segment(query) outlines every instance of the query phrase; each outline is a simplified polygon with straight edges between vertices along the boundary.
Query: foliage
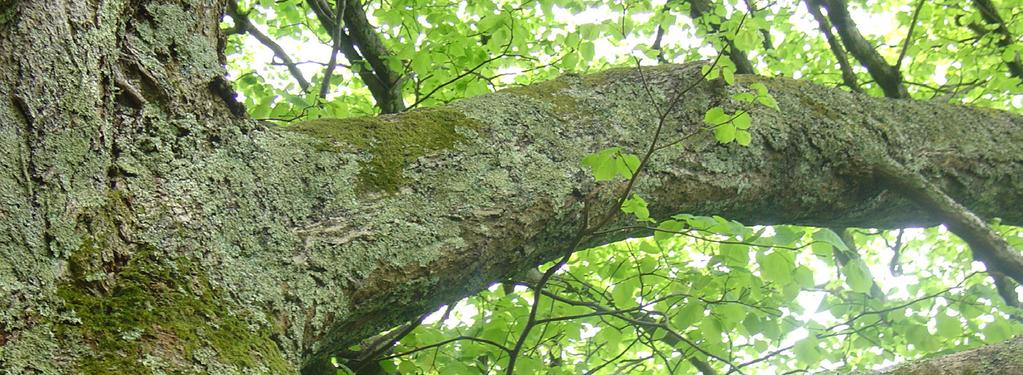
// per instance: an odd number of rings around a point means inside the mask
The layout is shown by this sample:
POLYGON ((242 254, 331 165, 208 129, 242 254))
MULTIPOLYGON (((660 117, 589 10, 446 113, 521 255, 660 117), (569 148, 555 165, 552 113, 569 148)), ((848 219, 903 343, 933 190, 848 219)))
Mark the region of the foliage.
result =
MULTIPOLYGON (((547 275, 509 280, 439 311, 382 353, 377 364, 390 373, 504 373, 515 355, 515 373, 708 373, 712 370, 763 373, 825 369, 853 370, 996 342, 1021 333, 1020 310, 1008 304, 963 242, 943 227, 890 230, 785 226, 751 227, 723 218, 680 214, 665 218, 652 218, 643 197, 626 191, 620 209, 635 219, 637 232, 649 235, 575 253, 570 261, 543 266, 547 275)), ((874 76, 853 57, 837 54, 805 7, 818 1, 717 1, 695 22, 691 2, 556 0, 512 1, 392 0, 366 3, 368 18, 385 46, 385 68, 372 66, 368 60, 342 60, 342 68, 325 83, 328 95, 318 96, 316 88, 300 89, 292 72, 279 65, 260 66, 269 54, 244 35, 232 35, 227 44, 234 82, 253 118, 281 121, 374 114, 378 109, 362 74, 383 69, 400 74, 400 97, 409 107, 441 105, 457 99, 552 79, 561 74, 658 63, 711 60, 704 70, 707 79, 734 83, 741 51, 759 74, 804 79, 878 96, 885 95, 874 76), (842 76, 841 64, 851 65, 854 76, 842 76)), ((848 6, 874 51, 897 70, 910 97, 1015 110, 1023 107, 1020 80, 1012 71, 1023 49, 1023 11, 1009 1, 994 4, 1002 23, 994 25, 976 8, 987 1, 940 3, 897 1, 853 2, 848 6)), ((332 33, 317 24, 308 0, 240 1, 254 25, 303 58, 294 60, 320 85, 328 53, 302 54, 301 49, 331 52, 332 33)), ((750 146, 756 121, 741 105, 778 108, 766 87, 754 82, 751 92, 733 93, 738 110, 709 105, 704 117, 705 128, 720 142, 750 146)), ((580 165, 602 185, 640 179, 647 152, 613 147, 587 156, 580 165)), ((401 181, 400 169, 410 155, 389 158, 379 152, 368 170, 383 190, 393 190, 401 181)), ((372 133, 380 125, 366 118, 355 121, 347 142, 358 147, 381 147, 368 141, 390 135, 372 133)), ((1017 249, 1023 247, 1023 236, 1017 227, 995 227, 1017 249)), ((426 148, 445 146, 447 140, 420 134, 426 148)), ((537 97, 551 102, 567 115, 575 108, 554 98, 537 97)), ((340 373, 356 366, 338 357, 340 373)), ((659 111, 671 111, 671 103, 651 103, 659 111)), ((313 122, 298 130, 316 132, 313 122)), ((432 136, 443 138, 450 128, 432 136)))

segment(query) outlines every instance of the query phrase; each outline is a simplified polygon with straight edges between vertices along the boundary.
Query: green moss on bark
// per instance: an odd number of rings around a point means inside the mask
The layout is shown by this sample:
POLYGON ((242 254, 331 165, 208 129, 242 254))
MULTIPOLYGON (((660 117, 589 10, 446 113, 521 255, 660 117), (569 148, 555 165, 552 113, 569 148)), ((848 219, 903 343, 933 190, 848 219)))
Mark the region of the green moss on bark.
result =
POLYGON ((451 148, 457 143, 465 139, 465 130, 478 130, 483 124, 452 109, 423 109, 396 116, 364 117, 341 119, 320 119, 303 122, 288 128, 325 140, 323 150, 343 151, 345 145, 369 153, 369 159, 362 163, 357 187, 359 191, 381 191, 393 193, 408 182, 403 172, 407 165, 418 158, 451 148))
POLYGON ((552 106, 555 113, 562 115, 574 113, 578 111, 578 100, 567 92, 571 86, 569 80, 579 78, 576 76, 563 76, 553 80, 522 87, 516 87, 502 90, 502 92, 525 96, 548 104, 552 106))
POLYGON ((15 0, 0 0, 0 26, 4 25, 14 19, 17 11, 16 5, 17 5, 15 0))
POLYGON ((231 313, 210 285, 203 272, 191 262, 180 259, 173 261, 160 258, 156 249, 148 246, 137 246, 128 260, 106 248, 103 240, 88 239, 70 259, 71 277, 58 287, 57 295, 64 300, 66 308, 73 311, 79 322, 61 322, 55 331, 66 340, 79 340, 92 350, 80 360, 78 370, 82 373, 150 374, 152 370, 143 362, 149 355, 174 362, 165 365, 171 368, 193 368, 193 361, 202 362, 200 351, 215 351, 215 360, 219 363, 252 372, 293 373, 272 339, 268 328, 253 329, 246 320, 231 313))

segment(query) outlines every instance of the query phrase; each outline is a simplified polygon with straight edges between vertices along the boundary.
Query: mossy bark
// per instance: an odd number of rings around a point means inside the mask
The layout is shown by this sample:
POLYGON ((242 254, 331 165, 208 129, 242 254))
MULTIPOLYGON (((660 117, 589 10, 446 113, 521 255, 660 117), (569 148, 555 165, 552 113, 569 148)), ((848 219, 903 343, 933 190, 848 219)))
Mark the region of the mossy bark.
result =
MULTIPOLYGON (((79 373, 117 368, 129 373, 286 373, 397 323, 557 256, 592 212, 603 212, 625 182, 594 183, 578 164, 584 155, 614 145, 636 153, 648 146, 665 98, 698 81, 671 112, 663 140, 670 142, 701 130, 703 113, 711 106, 743 107, 727 99, 754 79, 766 83, 779 102, 780 112, 749 106, 754 122, 752 147, 722 146, 704 133, 657 152, 637 190, 651 201, 653 214, 718 214, 750 224, 790 223, 826 226, 896 227, 936 223, 923 211, 878 185, 862 161, 886 156, 921 172, 978 215, 1023 224, 1023 181, 1022 118, 999 112, 936 104, 866 98, 795 81, 746 77, 736 87, 700 81, 698 65, 616 70, 585 77, 567 76, 546 84, 464 100, 445 107, 380 118, 324 121, 271 130, 242 118, 223 83, 218 22, 223 3, 215 1, 106 1, 100 2, 14 2, 0 23, 0 188, 0 299, 9 302, 0 313, 0 368, 15 373, 79 373)), ((588 239, 587 245, 603 244, 629 234, 623 232, 588 239)))

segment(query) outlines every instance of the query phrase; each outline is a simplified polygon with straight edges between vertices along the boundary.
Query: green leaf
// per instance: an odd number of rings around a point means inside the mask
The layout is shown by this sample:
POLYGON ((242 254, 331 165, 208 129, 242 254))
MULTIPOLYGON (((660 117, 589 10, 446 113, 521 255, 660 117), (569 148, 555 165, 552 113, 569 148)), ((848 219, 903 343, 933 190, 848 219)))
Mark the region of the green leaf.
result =
POLYGON ((616 307, 621 308, 629 308, 637 305, 636 300, 632 297, 637 288, 637 284, 633 282, 634 278, 629 280, 621 282, 615 285, 612 291, 612 298, 616 307))
POLYGON ((712 107, 705 113, 704 122, 710 126, 714 126, 728 122, 731 116, 725 113, 725 111, 720 107, 712 107))
POLYGON ((1000 342, 1014 336, 1019 330, 1017 326, 1000 317, 993 322, 987 324, 981 331, 984 336, 984 341, 988 343, 1000 342))
POLYGON ((858 257, 850 260, 846 265, 842 267, 842 272, 846 278, 846 282, 853 291, 860 293, 868 293, 870 290, 873 283, 869 270, 863 262, 858 257))
POLYGON ((702 302, 691 298, 690 301, 679 310, 671 319, 671 324, 674 329, 680 331, 684 330, 703 318, 705 314, 705 304, 702 302))
POLYGON ((757 97, 753 94, 748 92, 740 92, 733 95, 732 98, 735 100, 743 102, 750 102, 754 101, 757 97))
POLYGON ((636 218, 641 221, 646 221, 650 219, 646 201, 637 194, 633 194, 632 196, 624 201, 621 208, 624 213, 633 213, 636 218))
POLYGON ((1001 56, 1003 61, 1006 62, 1011 62, 1015 61, 1017 55, 1017 51, 1014 49, 1010 48, 1006 48, 1002 54, 1001 56))
POLYGON ((760 266, 760 271, 763 278, 768 281, 775 282, 782 285, 788 284, 792 282, 792 273, 795 267, 793 261, 790 256, 779 251, 773 251, 772 253, 758 257, 758 262, 760 266))
POLYGON ((728 243, 726 244, 721 244, 719 248, 725 264, 729 266, 738 267, 744 267, 748 266, 750 258, 749 257, 749 246, 742 244, 736 244, 728 243))
POLYGON ((616 164, 617 172, 627 179, 632 178, 633 174, 639 169, 641 161, 637 155, 620 153, 620 154, 616 156, 616 164))
POLYGON ((580 60, 580 55, 576 52, 568 52, 564 57, 561 62, 561 67, 567 70, 573 70, 577 67, 580 60))
POLYGON ((794 346, 793 351, 796 356, 797 360, 810 366, 813 366, 820 362, 822 358, 821 352, 819 348, 819 341, 815 336, 812 335, 800 341, 794 346))
POLYGON ((507 17, 502 15, 490 15, 483 17, 480 21, 476 23, 477 28, 480 32, 487 33, 491 32, 495 29, 503 25, 507 17))
POLYGON ((654 233, 654 237, 655 241, 662 241, 669 238, 675 236, 677 232, 681 232, 685 227, 685 223, 675 220, 665 220, 658 225, 657 229, 654 233))
POLYGON ((950 339, 962 336, 963 330, 958 318, 948 316, 944 314, 939 314, 936 319, 936 324, 937 334, 950 339))
POLYGON ((399 363, 398 368, 398 372, 405 374, 410 374, 418 372, 418 368, 413 361, 408 360, 404 360, 399 363))
POLYGON ((751 133, 747 131, 743 130, 737 130, 735 136, 736 142, 743 146, 749 146, 751 143, 751 133))
POLYGON ((583 158, 582 164, 589 168, 596 181, 608 181, 613 179, 618 173, 617 163, 614 159, 614 155, 619 152, 620 148, 614 147, 602 150, 596 153, 590 154, 583 158))
POLYGON ((767 96, 768 92, 767 88, 763 83, 759 82, 755 82, 750 85, 750 89, 751 88, 756 91, 758 97, 759 96, 767 96))
POLYGON ((803 288, 811 288, 815 286, 814 280, 813 273, 810 269, 804 266, 797 266, 793 274, 793 278, 798 285, 803 288))
POLYGON ((720 67, 715 67, 708 64, 701 65, 701 73, 705 78, 707 80, 714 80, 719 76, 721 69, 720 67))
POLYGON ((741 29, 738 33, 735 38, 734 42, 737 49, 745 51, 752 50, 755 46, 757 38, 755 34, 747 29, 741 29))
POLYGON ((594 43, 588 41, 585 42, 581 43, 579 48, 581 57, 583 61, 593 61, 595 54, 595 50, 594 43))
POLYGON ((415 71, 423 74, 429 72, 433 69, 432 62, 428 53, 420 52, 413 57, 412 62, 412 66, 415 71))
POLYGON ((834 247, 830 243, 821 241, 811 242, 811 249, 814 254, 820 258, 829 259, 834 255, 834 247))
POLYGON ((911 323, 905 327, 905 337, 908 343, 912 344, 918 348, 929 345, 928 343, 931 339, 931 336, 926 326, 913 323, 911 323))
POLYGON ((729 143, 735 140, 736 134, 736 128, 731 124, 725 124, 718 125, 714 129, 714 135, 717 141, 723 144, 729 143))
POLYGON ((845 243, 835 232, 830 229, 826 228, 819 228, 812 236, 813 241, 821 241, 831 245, 845 252, 849 251, 848 247, 845 243))
POLYGON ((250 110, 250 115, 254 118, 265 118, 269 115, 270 111, 271 99, 266 99, 250 110))
POLYGON ((655 243, 648 240, 644 240, 640 242, 639 247, 640 251, 649 254, 661 254, 661 250, 655 243))
POLYGON ((740 323, 744 319, 746 318, 747 312, 746 308, 743 305, 735 303, 724 303, 715 305, 713 309, 714 313, 718 316, 724 328, 730 330, 740 323))
POLYGON ((738 129, 745 130, 750 128, 751 122, 751 118, 748 112, 744 111, 734 116, 732 120, 732 124, 738 129))
POLYGON ((761 96, 757 98, 758 102, 763 105, 770 108, 777 110, 780 110, 777 102, 773 97, 773 96, 768 95, 766 96, 761 96))
POLYGON ((722 334, 723 330, 719 321, 712 316, 706 316, 700 321, 699 328, 704 338, 709 343, 716 344, 722 342, 722 334))
POLYGON ((774 226, 773 229, 775 233, 772 238, 775 245, 786 246, 794 246, 805 234, 805 232, 801 230, 795 230, 791 227, 782 225, 783 226, 774 226))

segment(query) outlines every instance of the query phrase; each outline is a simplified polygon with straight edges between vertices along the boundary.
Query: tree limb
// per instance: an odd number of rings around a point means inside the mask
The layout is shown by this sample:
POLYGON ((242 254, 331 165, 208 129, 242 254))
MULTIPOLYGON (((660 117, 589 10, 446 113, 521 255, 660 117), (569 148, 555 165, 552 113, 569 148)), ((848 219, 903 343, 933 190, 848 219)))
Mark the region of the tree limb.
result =
POLYGON ((1023 281, 1023 256, 985 222, 971 211, 958 203, 924 178, 921 174, 913 171, 898 163, 891 161, 883 161, 874 168, 882 180, 915 202, 938 218, 954 233, 965 241, 970 247, 975 259, 984 263, 987 269, 1003 274, 1019 283, 1023 281))
POLYGON ((369 23, 361 3, 356 0, 344 0, 346 12, 343 16, 343 24, 337 21, 338 16, 324 0, 305 0, 313 11, 322 26, 333 39, 337 35, 340 40, 340 50, 353 67, 360 65, 356 72, 369 89, 382 113, 386 114, 399 112, 404 109, 399 73, 391 71, 383 61, 387 55, 382 43, 369 23), (369 66, 360 66, 362 62, 366 62, 369 66), (345 27, 351 32, 346 34, 345 27))
POLYGON ((888 98, 909 98, 908 92, 902 82, 901 73, 893 66, 888 64, 884 59, 867 41, 860 33, 847 8, 846 0, 807 0, 818 7, 822 5, 827 9, 829 18, 837 30, 840 37, 847 50, 865 67, 888 98))
POLYGON ((235 31, 248 33, 273 52, 274 54, 288 70, 297 82, 304 93, 308 90, 310 85, 297 65, 288 55, 283 48, 253 25, 246 12, 240 11, 236 0, 230 0, 227 5, 226 11, 235 22, 235 31))
MULTIPOLYGON (((1010 32, 1007 27, 1004 20, 1002 19, 993 3, 989 0, 973 0, 973 4, 978 10, 983 19, 989 24, 996 26, 994 32, 1000 34, 997 44, 1004 49, 1010 46, 1014 43, 1014 37, 1010 32)), ((1023 84, 1023 58, 1018 51, 1013 60, 1006 62, 1011 76, 1021 80, 1021 84, 1023 84)), ((979 35, 984 35, 978 30, 974 30, 979 35)))
MULTIPOLYGON (((737 74, 755 74, 755 70, 751 63, 747 57, 745 52, 737 48, 732 40, 722 37, 722 39, 728 47, 728 56, 731 61, 735 65, 737 74)), ((690 14, 694 22, 700 19, 712 11, 710 0, 690 0, 690 14)), ((712 34, 720 32, 720 25, 706 21, 705 24, 712 34)))

